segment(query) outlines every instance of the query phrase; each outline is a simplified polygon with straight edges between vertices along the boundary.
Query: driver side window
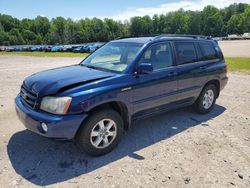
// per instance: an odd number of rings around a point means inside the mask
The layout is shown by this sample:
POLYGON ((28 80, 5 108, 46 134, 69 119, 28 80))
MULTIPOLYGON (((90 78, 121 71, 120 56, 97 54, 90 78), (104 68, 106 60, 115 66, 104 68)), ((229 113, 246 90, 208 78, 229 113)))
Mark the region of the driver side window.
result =
POLYGON ((139 63, 147 63, 152 64, 154 70, 159 70, 164 69, 173 65, 172 53, 170 43, 160 43, 158 44, 154 44, 147 49, 143 55, 139 63))

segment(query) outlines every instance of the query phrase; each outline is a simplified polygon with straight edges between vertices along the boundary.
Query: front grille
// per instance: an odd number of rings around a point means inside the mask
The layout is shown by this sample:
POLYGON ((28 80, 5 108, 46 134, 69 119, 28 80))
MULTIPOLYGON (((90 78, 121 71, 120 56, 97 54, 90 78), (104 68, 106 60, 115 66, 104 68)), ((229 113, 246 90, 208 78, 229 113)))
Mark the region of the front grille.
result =
POLYGON ((27 104, 33 108, 37 107, 36 106, 37 98, 37 94, 27 89, 23 86, 21 88, 20 94, 22 98, 27 104))

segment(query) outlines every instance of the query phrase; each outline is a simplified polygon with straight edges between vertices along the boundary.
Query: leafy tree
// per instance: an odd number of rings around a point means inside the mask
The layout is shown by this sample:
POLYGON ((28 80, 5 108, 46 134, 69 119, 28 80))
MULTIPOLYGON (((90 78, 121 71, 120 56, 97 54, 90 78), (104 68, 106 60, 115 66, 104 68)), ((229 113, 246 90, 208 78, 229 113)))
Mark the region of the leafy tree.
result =
POLYGON ((202 17, 202 34, 210 36, 220 36, 222 32, 223 24, 223 20, 221 15, 219 11, 216 7, 212 6, 208 6, 203 9, 201 17, 202 17))
POLYGON ((80 24, 70 19, 67 19, 67 22, 65 32, 65 37, 66 43, 70 44, 79 43, 80 43, 81 39, 80 41, 80 24))
POLYGON ((0 13, 0 22, 5 32, 9 32, 10 30, 14 28, 18 28, 20 26, 19 22, 20 22, 19 20, 8 15, 3 15, 5 14, 1 15, 0 13))
POLYGON ((189 16, 187 26, 187 33, 189 33, 193 34, 198 35, 202 34, 202 21, 201 12, 195 11, 197 12, 189 12, 189 16))
POLYGON ((18 29, 14 28, 10 30, 9 34, 10 40, 10 44, 14 44, 12 45, 17 44, 24 44, 24 42, 23 38, 18 29))
POLYGON ((184 11, 183 9, 165 14, 150 16, 138 17, 140 16, 133 17, 129 20, 122 21, 118 21, 108 18, 103 20, 96 18, 87 18, 76 21, 70 19, 66 19, 62 17, 57 17, 50 20, 45 17, 39 16, 34 19, 28 19, 26 18, 19 20, 8 15, 0 14, 0 45, 23 44, 63 44, 91 42, 101 41, 102 42, 108 41, 119 37, 132 35, 135 36, 157 34, 167 33, 178 34, 196 34, 212 36, 223 36, 236 33, 241 34, 245 32, 250 32, 250 4, 236 3, 222 9, 218 9, 213 6, 207 6, 201 11, 184 11))
POLYGON ((151 18, 149 16, 145 16, 143 17, 135 17, 131 18, 130 23, 131 21, 130 29, 130 33, 135 36, 138 35, 146 35, 151 33, 153 28, 151 22, 151 18))
POLYGON ((103 22, 103 21, 97 18, 93 18, 90 25, 92 26, 88 28, 88 31, 91 31, 90 40, 91 41, 107 41, 108 39, 108 29, 103 22))
POLYGON ((8 33, 1 31, 0 32, 0 44, 5 45, 10 45, 10 38, 8 34, 8 33))
POLYGON ((39 34, 37 35, 36 36, 35 43, 38 44, 43 44, 43 39, 41 35, 39 34))
POLYGON ((22 19, 20 25, 21 23, 21 28, 25 30, 31 30, 31 26, 33 25, 34 20, 29 19, 25 18, 26 19, 22 19))
POLYGON ((33 32, 29 30, 23 29, 22 34, 22 36, 26 44, 29 44, 27 43, 32 44, 37 44, 35 43, 36 41, 36 34, 33 32))
POLYGON ((39 16, 35 18, 33 24, 33 32, 36 32, 34 33, 39 34, 44 37, 49 31, 50 27, 50 23, 48 19, 48 18, 40 16, 39 16))
POLYGON ((116 38, 120 36, 118 34, 117 36, 119 29, 119 27, 117 22, 112 19, 107 18, 105 19, 104 20, 104 25, 108 26, 107 27, 108 33, 108 40, 111 40, 116 38))
POLYGON ((241 23, 240 24, 242 28, 244 34, 245 33, 250 32, 250 6, 246 9, 245 9, 244 13, 240 14, 242 15, 241 19, 241 23))
POLYGON ((62 44, 66 42, 65 37, 66 24, 66 20, 62 17, 59 17, 52 19, 51 24, 50 37, 51 43, 58 43, 62 44))
POLYGON ((241 22, 242 22, 241 20, 241 18, 242 20, 241 15, 236 14, 232 16, 227 23, 227 29, 228 27, 227 33, 234 33, 239 34, 243 32, 243 30, 241 22))
POLYGON ((223 17, 223 21, 226 22, 228 22, 232 16, 236 14, 240 14, 244 12, 249 6, 248 4, 238 3, 240 4, 235 3, 231 5, 230 6, 225 8, 221 10, 221 13, 223 17))
POLYGON ((182 9, 179 10, 168 14, 167 13, 166 20, 166 28, 164 30, 165 33, 182 34, 188 33, 187 32, 188 20, 188 16, 184 10, 182 9))

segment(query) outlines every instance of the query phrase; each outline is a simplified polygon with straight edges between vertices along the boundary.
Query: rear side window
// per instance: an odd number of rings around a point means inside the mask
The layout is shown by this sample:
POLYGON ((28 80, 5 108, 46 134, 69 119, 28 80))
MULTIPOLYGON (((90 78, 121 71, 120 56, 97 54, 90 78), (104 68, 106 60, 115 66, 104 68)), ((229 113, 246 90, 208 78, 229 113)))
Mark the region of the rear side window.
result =
POLYGON ((177 58, 177 62, 180 66, 180 64, 184 64, 191 63, 197 61, 197 56, 195 46, 193 42, 174 42, 175 46, 177 58))
POLYGON ((214 47, 211 43, 207 42, 199 42, 199 45, 201 49, 202 55, 202 60, 208 60, 217 59, 218 57, 218 55, 214 47))

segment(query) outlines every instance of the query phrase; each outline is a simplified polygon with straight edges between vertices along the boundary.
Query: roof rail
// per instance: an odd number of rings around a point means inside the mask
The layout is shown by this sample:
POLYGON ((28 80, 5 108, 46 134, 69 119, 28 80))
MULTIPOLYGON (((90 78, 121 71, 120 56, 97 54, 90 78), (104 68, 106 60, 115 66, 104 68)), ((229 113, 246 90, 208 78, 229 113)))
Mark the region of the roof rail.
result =
POLYGON ((116 40, 130 38, 146 37, 154 37, 153 40, 154 40, 166 37, 184 37, 196 39, 206 39, 208 40, 213 39, 211 37, 207 36, 200 35, 196 35, 180 34, 159 34, 161 35, 157 34, 149 34, 147 35, 136 35, 126 36, 120 37, 113 39, 116 40))
POLYGON ((207 40, 211 39, 212 39, 212 38, 208 36, 198 35, 193 35, 179 34, 161 34, 163 35, 159 35, 154 38, 154 40, 159 39, 165 37, 185 37, 197 39, 209 39, 207 40))
POLYGON ((130 38, 144 37, 156 37, 160 35, 158 34, 149 34, 147 35, 136 35, 126 36, 115 38, 115 40, 123 39, 130 38))

